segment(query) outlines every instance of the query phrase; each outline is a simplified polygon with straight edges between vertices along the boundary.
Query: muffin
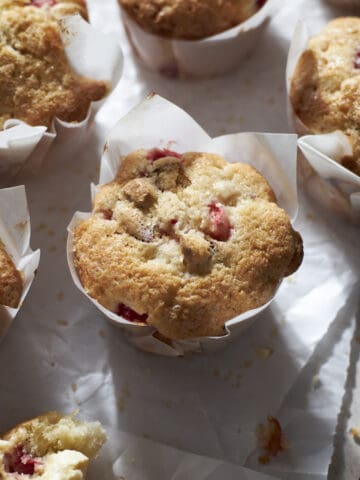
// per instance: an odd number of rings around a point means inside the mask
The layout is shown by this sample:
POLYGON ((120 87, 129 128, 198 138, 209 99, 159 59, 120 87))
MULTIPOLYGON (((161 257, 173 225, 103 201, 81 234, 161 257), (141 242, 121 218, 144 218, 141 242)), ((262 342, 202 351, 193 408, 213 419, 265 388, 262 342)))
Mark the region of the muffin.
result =
POLYGON ((0 305, 7 306, 13 308, 17 308, 20 301, 23 289, 23 281, 20 272, 16 268, 11 258, 6 251, 1 241, 0 242, 0 305))
POLYGON ((291 80, 290 91, 290 100, 295 114, 312 134, 329 133, 338 130, 342 131, 348 138, 353 148, 353 154, 342 158, 338 162, 356 174, 360 175, 360 74, 360 17, 343 17, 331 21, 320 34, 310 39, 307 48, 302 54, 298 62, 291 80))
POLYGON ((146 31, 157 35, 180 39, 193 40, 200 39, 217 34, 233 27, 243 22, 253 15, 265 4, 266 0, 144 0, 118 0, 121 6, 134 21, 146 31))
POLYGON ((0 439, 0 479, 4 479, 30 478, 35 479, 40 478, 44 480, 80 480, 85 479, 89 459, 95 457, 106 439, 106 435, 99 422, 89 423, 82 423, 70 416, 64 417, 54 411, 20 424, 0 439))
POLYGON ((302 241, 298 233, 294 231, 286 212, 277 206, 274 193, 264 178, 251 166, 239 163, 229 164, 220 156, 208 153, 177 153, 169 150, 156 148, 151 150, 138 150, 123 158, 115 179, 99 189, 90 218, 82 221, 74 231, 74 263, 83 286, 88 294, 106 308, 131 322, 152 326, 163 336, 170 339, 185 339, 197 337, 223 335, 225 322, 242 313, 265 304, 272 298, 283 277, 294 273, 302 261, 302 241))
POLYGON ((360 5, 358 0, 327 0, 329 4, 340 7, 350 8, 352 7, 357 8, 355 7, 360 8, 360 5))
POLYGON ((49 127, 55 117, 67 122, 79 122, 85 118, 92 102, 102 99, 108 91, 108 86, 105 82, 84 78, 74 72, 68 62, 63 44, 58 21, 65 15, 79 13, 86 18, 86 8, 84 0, 0 0, 0 129, 7 119, 16 118, 34 126, 41 125, 49 127))

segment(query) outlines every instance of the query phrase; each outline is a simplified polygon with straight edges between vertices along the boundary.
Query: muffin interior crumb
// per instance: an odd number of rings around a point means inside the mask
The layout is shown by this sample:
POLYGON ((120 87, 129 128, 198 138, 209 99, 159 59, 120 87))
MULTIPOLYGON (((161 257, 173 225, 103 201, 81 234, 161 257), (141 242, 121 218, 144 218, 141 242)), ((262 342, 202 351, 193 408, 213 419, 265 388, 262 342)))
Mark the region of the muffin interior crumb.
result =
POLYGON ((0 440, 0 478, 26 478, 50 480, 55 478, 60 480, 85 479, 89 459, 95 457, 105 441, 106 437, 104 430, 98 422, 89 423, 76 421, 72 416, 64 417, 55 412, 47 414, 24 423, 13 429, 0 440))

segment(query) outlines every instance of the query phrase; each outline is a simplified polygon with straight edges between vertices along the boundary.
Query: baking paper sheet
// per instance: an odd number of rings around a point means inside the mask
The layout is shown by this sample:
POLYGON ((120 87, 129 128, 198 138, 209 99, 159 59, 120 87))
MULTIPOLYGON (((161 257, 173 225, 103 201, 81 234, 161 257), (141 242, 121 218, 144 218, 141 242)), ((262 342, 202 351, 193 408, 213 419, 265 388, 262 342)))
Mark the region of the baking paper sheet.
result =
MULTIPOLYGON (((63 148, 75 150, 86 136, 90 122, 103 101, 93 102, 85 119, 80 122, 68 123, 55 118, 49 130, 43 126, 30 126, 17 119, 11 119, 5 122, 4 130, 0 132, 0 183, 8 183, 10 177, 14 176, 22 167, 26 166, 27 171, 36 171, 41 165, 44 157, 56 137, 62 142, 63 148)), ((87 77, 108 82, 113 91, 120 78, 122 70, 123 58, 119 42, 116 37, 104 34, 82 19, 80 15, 66 17, 61 21, 62 28, 61 32, 66 52, 70 65, 80 74, 87 77)))
MULTIPOLYGON (((92 419, 98 418, 115 430, 127 430, 140 437, 139 444, 148 450, 144 437, 205 456, 245 463, 257 451, 253 428, 270 414, 282 416, 283 407, 310 416, 299 436, 294 428, 296 417, 282 417, 285 430, 291 441, 288 455, 294 456, 294 464, 281 455, 276 459, 276 477, 285 474, 290 480, 325 479, 331 459, 334 427, 339 413, 339 404, 348 357, 346 343, 343 350, 326 333, 330 324, 344 331, 344 341, 348 339, 351 314, 342 322, 336 311, 351 302, 355 279, 353 273, 359 269, 358 230, 339 223, 333 215, 301 200, 301 210, 296 226, 304 234, 306 253, 304 269, 300 270, 295 285, 292 280, 283 283, 276 301, 247 332, 222 351, 209 355, 173 359, 155 356, 138 351, 126 342, 120 330, 110 325, 74 286, 66 265, 66 228, 74 211, 90 211, 89 182, 97 182, 99 163, 105 138, 120 116, 126 113, 152 91, 156 91, 188 111, 213 137, 238 131, 261 131, 282 132, 288 130, 284 73, 288 48, 297 15, 306 11, 322 22, 330 13, 319 0, 289 1, 275 17, 266 36, 259 43, 257 52, 236 75, 203 82, 182 82, 166 80, 139 68, 133 61, 121 27, 116 1, 90 0, 90 12, 97 25, 123 39, 126 65, 121 85, 100 111, 93 129, 88 132, 86 147, 79 155, 64 155, 59 145, 55 145, 48 166, 27 186, 33 226, 32 244, 42 249, 41 267, 22 309, 0 348, 0 430, 4 430, 24 419, 54 408, 68 412, 80 408, 83 418, 92 419), (315 372, 325 386, 329 375, 334 378, 329 386, 332 401, 322 402, 328 393, 327 387, 322 398, 313 396, 309 404, 299 394, 312 380, 315 372), (309 449, 321 446, 321 462, 290 446, 296 439, 309 449), (313 304, 321 310, 326 321, 312 309, 311 316, 302 320, 296 312, 313 304), (309 371, 302 368, 323 351, 323 341, 330 349, 318 357, 319 365, 309 371), (321 424, 321 444, 314 441, 314 426, 321 424), (275 350, 268 359, 263 348, 275 350)), ((114 460, 119 456, 123 435, 120 431, 109 446, 114 460)), ((111 461, 102 465, 102 478, 113 478, 111 461)), ((359 447, 355 445, 351 450, 353 461, 345 459, 349 466, 357 466, 359 447)), ((149 451, 153 461, 161 463, 163 447, 149 451)), ((234 471, 223 465, 222 478, 232 480, 234 471)), ((178 468, 176 479, 186 474, 186 460, 183 468, 178 468)), ((131 473, 139 471, 136 461, 131 473)), ((336 480, 353 478, 337 475, 336 480)))

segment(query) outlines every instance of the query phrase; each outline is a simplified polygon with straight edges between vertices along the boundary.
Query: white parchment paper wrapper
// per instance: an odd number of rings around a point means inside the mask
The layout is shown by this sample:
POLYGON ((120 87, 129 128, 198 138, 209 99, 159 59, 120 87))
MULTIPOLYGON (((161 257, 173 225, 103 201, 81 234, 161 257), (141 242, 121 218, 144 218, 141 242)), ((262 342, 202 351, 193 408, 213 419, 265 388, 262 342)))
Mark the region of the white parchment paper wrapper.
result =
POLYGON ((187 40, 171 39, 146 32, 123 10, 122 15, 124 24, 131 44, 135 53, 148 68, 168 76, 177 77, 209 77, 226 73, 237 68, 246 55, 256 46, 259 37, 275 10, 281 6, 282 0, 267 0, 266 4, 253 16, 246 21, 233 28, 219 34, 200 40, 187 40))
MULTIPOLYGON (((346 219, 355 223, 360 223, 360 177, 338 163, 343 156, 352 154, 352 147, 347 137, 340 130, 328 134, 316 135, 310 134, 309 130, 294 113, 288 97, 288 108, 289 116, 297 132, 304 136, 299 139, 299 146, 307 162, 300 162, 303 183, 314 198, 322 205, 346 219)), ((289 52, 286 75, 288 95, 290 90, 290 83, 299 58, 307 46, 310 36, 305 22, 299 21, 296 28, 289 52)))
POLYGON ((17 314, 27 294, 34 279, 35 274, 39 264, 40 256, 40 251, 32 251, 30 245, 30 221, 25 191, 24 186, 5 189, 0 190, 0 239, 4 245, 6 250, 11 257, 17 269, 21 272, 23 279, 23 291, 18 308, 11 308, 6 306, 0 305, 0 342, 5 335, 12 321, 17 314))
MULTIPOLYGON (((296 136, 291 135, 248 133, 229 135, 211 139, 191 117, 178 107, 159 96, 153 95, 144 101, 117 124, 108 137, 101 162, 100 185, 112 181, 116 176, 122 157, 139 148, 151 149, 156 147, 171 148, 179 152, 201 151, 221 154, 229 162, 243 162, 252 165, 268 180, 275 192, 279 203, 294 221, 297 213, 296 162, 296 136)), ((174 341, 171 346, 155 338, 153 328, 132 323, 120 317, 102 306, 88 295, 83 288, 74 266, 73 249, 73 233, 78 224, 91 214, 76 213, 69 226, 68 253, 69 267, 76 286, 114 323, 127 331, 133 343, 141 349, 164 355, 181 355, 188 351, 198 351, 217 348, 229 342, 235 334, 239 334, 250 325, 256 314, 265 309, 271 302, 234 318, 226 323, 227 336, 219 337, 210 337, 185 341, 174 341)), ((97 192, 94 187, 93 195, 97 192)))
MULTIPOLYGON (((16 174, 20 169, 26 165, 26 170, 33 171, 40 166, 44 157, 50 146, 56 137, 60 138, 64 149, 69 148, 75 149, 81 142, 85 135, 92 117, 103 101, 93 102, 85 119, 80 122, 68 123, 55 118, 49 130, 43 126, 30 126, 17 119, 9 119, 4 126, 4 130, 0 132, 0 177, 9 177, 16 174)), ((112 90, 120 78, 122 70, 123 60, 121 49, 118 41, 114 36, 102 33, 86 22, 79 14, 63 18, 61 25, 61 32, 67 56, 70 64, 77 73, 92 79, 107 81, 112 90)))

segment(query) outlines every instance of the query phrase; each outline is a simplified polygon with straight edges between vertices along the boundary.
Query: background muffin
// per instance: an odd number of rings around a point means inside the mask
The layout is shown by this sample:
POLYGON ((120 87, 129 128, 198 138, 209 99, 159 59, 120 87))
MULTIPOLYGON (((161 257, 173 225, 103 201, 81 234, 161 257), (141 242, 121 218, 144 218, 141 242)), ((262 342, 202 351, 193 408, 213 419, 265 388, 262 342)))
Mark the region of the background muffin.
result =
POLYGON ((198 39, 207 37, 216 34, 233 27, 243 22, 258 11, 262 7, 266 0, 144 0, 119 0, 120 4, 130 16, 134 20, 145 30, 151 33, 168 37, 187 39, 198 39))
POLYGON ((244 312, 262 305, 271 299, 283 277, 294 272, 302 261, 302 244, 300 236, 293 230, 287 214, 276 205, 274 194, 264 178, 251 167, 243 164, 229 164, 220 156, 203 153, 187 153, 182 155, 166 150, 155 149, 150 151, 140 150, 127 156, 122 162, 116 179, 101 188, 95 200, 93 215, 78 226, 74 234, 75 264, 85 290, 105 307, 129 320, 153 326, 164 336, 174 339, 223 335, 226 321, 244 312))
POLYGON ((328 3, 335 6, 349 8, 353 7, 358 9, 360 8, 360 4, 358 0, 327 0, 328 3))
POLYGON ((18 307, 22 293, 23 287, 23 281, 20 272, 16 268, 12 260, 6 251, 1 241, 0 242, 0 305, 2 305, 14 308, 18 307))
POLYGON ((24 478, 40 478, 44 480, 58 479, 62 480, 85 479, 89 459, 96 456, 106 439, 106 435, 101 425, 97 422, 90 423, 80 422, 70 416, 62 416, 56 412, 49 413, 20 424, 0 439, 0 478, 24 478))
POLYGON ((353 155, 344 157, 339 162, 360 176, 360 137, 359 133, 360 117, 360 18, 354 17, 345 17, 332 20, 320 34, 310 39, 307 49, 303 53, 300 58, 291 81, 290 94, 290 99, 294 112, 310 131, 315 134, 324 133, 329 133, 336 130, 341 130, 347 135, 353 147, 353 155))
POLYGON ((4 0, 0 5, 0 129, 9 118, 17 118, 31 125, 44 125, 49 127, 55 116, 67 122, 82 121, 86 116, 91 102, 99 100, 105 96, 108 88, 105 82, 86 79, 73 72, 66 57, 57 21, 63 14, 76 13, 86 14, 84 1, 39 0, 27 1, 16 0, 12 1, 4 0))

